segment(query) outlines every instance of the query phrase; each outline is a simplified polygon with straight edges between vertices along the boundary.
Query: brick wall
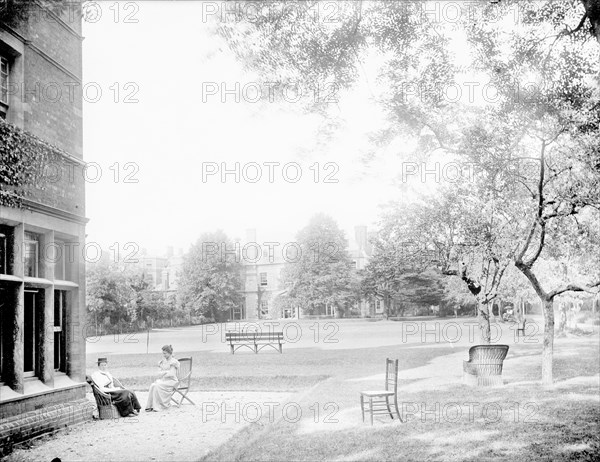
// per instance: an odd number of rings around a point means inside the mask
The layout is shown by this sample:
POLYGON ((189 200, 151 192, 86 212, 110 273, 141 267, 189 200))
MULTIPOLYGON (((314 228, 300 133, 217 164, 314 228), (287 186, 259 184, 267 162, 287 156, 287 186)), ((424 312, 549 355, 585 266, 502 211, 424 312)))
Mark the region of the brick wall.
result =
POLYGON ((23 65, 24 81, 14 82, 20 87, 15 91, 24 105, 24 129, 57 146, 78 158, 83 158, 82 141, 82 66, 81 17, 78 6, 72 0, 62 15, 62 23, 43 10, 33 9, 26 23, 12 24, 12 28, 30 43, 24 48, 23 65))
MULTIPOLYGON (((84 170, 84 166, 63 159, 62 162, 52 163, 43 167, 44 189, 32 188, 30 191, 32 195, 27 199, 81 216, 85 216, 85 198, 84 189, 85 185, 84 170)), ((97 174, 94 170, 89 172, 91 177, 97 174)))
POLYGON ((0 419, 0 458, 11 452, 15 444, 31 439, 44 434, 56 431, 68 426, 82 423, 91 420, 95 405, 85 398, 74 401, 53 405, 40 409, 16 415, 12 417, 0 419))

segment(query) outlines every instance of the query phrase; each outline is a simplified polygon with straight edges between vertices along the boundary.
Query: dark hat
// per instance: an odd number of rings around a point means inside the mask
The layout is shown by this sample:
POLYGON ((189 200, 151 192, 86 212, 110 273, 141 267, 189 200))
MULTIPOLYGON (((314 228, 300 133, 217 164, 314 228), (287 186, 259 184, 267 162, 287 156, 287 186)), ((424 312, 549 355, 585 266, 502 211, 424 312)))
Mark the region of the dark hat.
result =
POLYGON ((107 358, 103 357, 99 357, 97 363, 98 361, 98 364, 102 362, 107 363, 107 361, 108 363, 107 358))

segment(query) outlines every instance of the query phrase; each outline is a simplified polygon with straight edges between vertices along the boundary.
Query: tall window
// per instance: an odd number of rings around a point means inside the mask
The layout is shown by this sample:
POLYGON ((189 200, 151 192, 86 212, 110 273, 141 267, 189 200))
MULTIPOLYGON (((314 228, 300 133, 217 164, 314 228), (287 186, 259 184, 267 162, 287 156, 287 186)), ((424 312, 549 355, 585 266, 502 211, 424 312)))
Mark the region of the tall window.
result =
POLYGON ((5 120, 8 109, 8 97, 9 75, 9 64, 8 60, 4 57, 0 55, 0 117, 5 120))
POLYGON ((66 365, 66 340, 65 335, 66 331, 65 327, 66 321, 67 295, 66 291, 55 290, 54 293, 54 369, 57 371, 66 372, 65 363, 66 365))
POLYGON ((8 234, 5 230, 4 227, 0 227, 0 274, 8 274, 8 234))
POLYGON ((261 274, 260 272, 260 285, 263 286, 267 286, 268 284, 267 278, 267 274, 266 272, 262 272, 261 274))
POLYGON ((4 347, 5 340, 8 336, 8 332, 5 332, 8 326, 8 319, 6 319, 9 311, 8 308, 9 298, 7 289, 0 287, 0 382, 3 382, 4 368, 5 345, 4 347))
POLYGON ((38 368, 38 348, 40 337, 41 324, 40 321, 40 306, 43 306, 42 295, 37 290, 29 289, 25 289, 25 296, 23 332, 24 362, 24 377, 34 377, 38 368))
POLYGON ((260 309, 261 317, 267 316, 269 314, 269 310, 268 301, 266 300, 262 300, 261 302, 260 309))
POLYGON ((24 249, 25 269, 25 277, 38 277, 39 253, 39 243, 38 238, 35 234, 26 232, 25 235, 24 249))

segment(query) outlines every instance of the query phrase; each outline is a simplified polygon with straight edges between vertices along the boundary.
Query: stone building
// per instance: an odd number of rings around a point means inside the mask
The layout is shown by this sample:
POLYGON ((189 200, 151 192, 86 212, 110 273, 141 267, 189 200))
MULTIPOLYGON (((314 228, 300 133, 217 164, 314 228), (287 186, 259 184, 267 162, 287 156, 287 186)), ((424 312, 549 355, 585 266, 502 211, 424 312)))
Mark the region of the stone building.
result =
POLYGON ((60 10, 48 10, 40 2, 17 2, 30 10, 25 16, 12 16, 0 10, 0 163, 15 174, 35 170, 35 178, 16 175, 19 184, 1 184, 0 215, 0 453, 5 452, 15 443, 70 424, 78 423, 91 418, 92 410, 85 396, 85 337, 86 333, 85 302, 85 190, 82 138, 82 45, 80 4, 70 1, 60 10))
MULTIPOLYGON (((249 228, 243 248, 247 248, 248 255, 244 255, 242 280, 244 284, 243 291, 244 302, 242 306, 231 310, 230 320, 248 320, 294 318, 303 317, 300 307, 284 309, 277 302, 277 298, 285 294, 286 290, 283 284, 281 275, 286 263, 281 247, 258 245, 256 230, 249 228)), ((369 261, 372 251, 366 226, 355 226, 354 235, 350 238, 348 251, 356 270, 364 269, 369 261)), ((384 301, 372 297, 371 299, 358 302, 346 316, 365 317, 384 316, 384 301)), ((336 317, 335 308, 331 306, 324 306, 315 316, 336 317)))

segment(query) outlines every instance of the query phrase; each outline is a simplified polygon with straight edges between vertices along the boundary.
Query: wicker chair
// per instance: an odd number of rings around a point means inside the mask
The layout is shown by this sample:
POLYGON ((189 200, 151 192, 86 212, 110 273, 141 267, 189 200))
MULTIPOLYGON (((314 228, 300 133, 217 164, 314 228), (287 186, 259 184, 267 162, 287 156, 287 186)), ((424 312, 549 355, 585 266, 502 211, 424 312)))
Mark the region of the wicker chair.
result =
POLYGON ((469 361, 463 361, 463 382, 473 386, 494 386, 503 385, 502 374, 503 362, 507 355, 509 349, 509 345, 477 345, 469 348, 469 361))
POLYGON ((177 374, 179 382, 178 386, 174 392, 173 397, 172 395, 171 400, 175 402, 177 406, 181 406, 184 399, 188 401, 193 405, 195 404, 187 395, 189 391, 191 383, 192 367, 192 358, 190 357, 188 358, 183 358, 179 359, 180 366, 177 374), (181 397, 179 402, 174 398, 175 392, 182 396, 181 397))
MULTIPOLYGON (((98 408, 99 420, 112 419, 118 419, 121 417, 117 407, 113 404, 111 395, 101 391, 93 381, 90 376, 86 376, 86 380, 91 387, 98 408)), ((120 382, 115 377, 114 382, 116 386, 124 388, 120 382)))
POLYGON ((397 395, 398 373, 398 360, 393 360, 388 358, 386 361, 386 372, 385 389, 381 390, 365 391, 360 392, 360 400, 363 423, 365 419, 365 412, 370 413, 370 422, 373 426, 373 415, 389 415, 393 421, 395 413, 401 423, 402 421, 398 407, 397 395), (390 400, 393 398, 394 412, 392 412, 390 400))

